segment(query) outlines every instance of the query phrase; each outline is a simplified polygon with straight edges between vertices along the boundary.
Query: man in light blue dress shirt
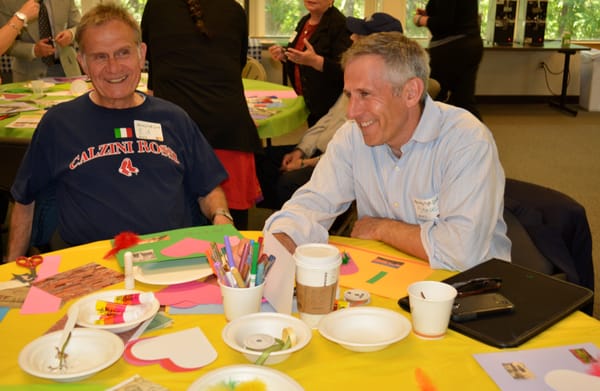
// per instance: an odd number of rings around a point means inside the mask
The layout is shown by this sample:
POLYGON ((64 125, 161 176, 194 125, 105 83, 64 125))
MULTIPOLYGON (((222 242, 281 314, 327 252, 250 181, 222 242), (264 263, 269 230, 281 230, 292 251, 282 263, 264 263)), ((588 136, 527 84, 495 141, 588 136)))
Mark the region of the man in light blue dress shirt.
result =
POLYGON ((351 233, 352 237, 382 241, 404 252, 428 261, 433 268, 464 270, 493 257, 510 261, 511 242, 506 235, 506 225, 503 219, 503 201, 505 178, 493 137, 488 128, 467 111, 431 99, 426 93, 429 74, 429 60, 426 52, 418 43, 396 32, 371 34, 355 43, 344 55, 344 94, 348 97, 347 122, 337 131, 307 184, 298 190, 286 204, 266 221, 264 229, 272 233, 292 252, 298 244, 327 241, 329 226, 356 200, 358 218, 351 233))

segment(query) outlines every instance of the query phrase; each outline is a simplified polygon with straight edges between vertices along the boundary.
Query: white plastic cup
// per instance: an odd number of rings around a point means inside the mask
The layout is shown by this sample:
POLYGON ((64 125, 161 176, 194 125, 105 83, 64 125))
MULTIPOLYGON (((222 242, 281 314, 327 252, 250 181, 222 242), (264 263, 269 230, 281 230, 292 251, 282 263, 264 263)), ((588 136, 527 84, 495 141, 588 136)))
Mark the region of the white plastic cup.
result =
POLYGON ((225 316, 228 321, 235 319, 248 314, 260 312, 264 289, 264 283, 257 286, 244 288, 236 288, 223 285, 219 280, 225 316))
POLYGON ((408 287, 408 291, 414 335, 424 339, 440 339, 445 336, 449 322, 453 305, 457 292, 454 287, 446 283, 434 281, 420 281, 412 284, 408 287))
POLYGON ((296 266, 296 291, 298 308, 300 319, 311 327, 316 328, 322 317, 333 310, 338 293, 338 283, 342 259, 339 250, 334 246, 327 244, 314 243, 298 246, 293 255, 296 266))
POLYGON ((31 86, 33 94, 42 94, 44 91, 44 85, 45 85, 43 80, 33 80, 29 83, 31 83, 31 86))

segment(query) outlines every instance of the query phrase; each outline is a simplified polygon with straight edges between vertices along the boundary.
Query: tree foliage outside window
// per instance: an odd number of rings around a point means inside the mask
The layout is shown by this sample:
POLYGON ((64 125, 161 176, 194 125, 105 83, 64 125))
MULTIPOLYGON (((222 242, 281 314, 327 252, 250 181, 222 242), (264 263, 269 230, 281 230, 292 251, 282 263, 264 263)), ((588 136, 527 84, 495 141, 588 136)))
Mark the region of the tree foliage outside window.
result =
MULTIPOLYGON (((271 0, 266 2, 265 11, 265 18, 267 25, 265 29, 267 36, 289 36, 294 30, 298 22, 303 15, 308 14, 302 0, 271 0)), ((334 4, 345 16, 364 17, 364 0, 335 0, 334 4)))
MULTIPOLYGON (((546 22, 545 40, 559 40, 566 30, 571 33, 572 40, 600 40, 600 0, 549 0, 546 22)), ((267 25, 265 29, 267 36, 289 37, 293 31, 301 16, 307 13, 302 0, 266 0, 264 12, 267 25)), ((411 21, 417 7, 424 7, 426 0, 392 0, 396 1, 406 1, 407 19, 403 24, 407 35, 416 38, 428 38, 428 32, 426 28, 417 28, 411 21)), ((334 4, 346 16, 364 17, 365 0, 335 0, 334 4)), ((481 29, 483 38, 487 30, 488 10, 494 10, 497 0, 479 0, 479 10, 481 17, 481 29)), ((120 0, 132 13, 139 22, 141 18, 146 0, 120 0)), ((76 4, 80 6, 81 0, 75 0, 76 4)))
MULTIPOLYGON (((560 40, 564 32, 567 31, 571 33, 572 40, 600 40, 600 0, 549 0, 546 18, 545 40, 560 40)), ((416 38, 424 38, 428 37, 428 32, 426 28, 419 28, 415 26, 412 21, 412 17, 415 13, 416 8, 419 6, 418 2, 412 1, 406 1, 407 19, 405 28, 407 35, 416 38)), ((495 10, 496 0, 480 0, 479 5, 479 12, 481 16, 481 29, 482 37, 486 37, 488 14, 489 10, 495 10)))

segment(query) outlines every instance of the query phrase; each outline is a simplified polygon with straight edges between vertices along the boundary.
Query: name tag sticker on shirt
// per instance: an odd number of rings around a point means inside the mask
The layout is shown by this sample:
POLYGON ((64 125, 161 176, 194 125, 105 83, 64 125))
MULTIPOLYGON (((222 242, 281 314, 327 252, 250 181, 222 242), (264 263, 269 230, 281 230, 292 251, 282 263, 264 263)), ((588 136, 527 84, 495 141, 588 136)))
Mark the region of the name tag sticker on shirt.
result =
POLYGON ((433 220, 439 217, 439 202, 438 194, 428 199, 420 199, 414 198, 413 203, 417 217, 418 219, 425 220, 433 220))
POLYGON ((137 138, 149 140, 164 141, 161 123, 157 123, 135 120, 134 123, 135 133, 137 138))

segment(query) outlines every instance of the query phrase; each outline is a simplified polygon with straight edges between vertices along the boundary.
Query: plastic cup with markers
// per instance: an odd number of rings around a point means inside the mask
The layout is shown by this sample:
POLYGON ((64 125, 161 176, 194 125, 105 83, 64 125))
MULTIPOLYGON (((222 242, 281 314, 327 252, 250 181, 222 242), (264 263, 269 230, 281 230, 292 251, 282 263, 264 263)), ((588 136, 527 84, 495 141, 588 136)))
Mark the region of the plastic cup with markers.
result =
POLYGON ((260 253, 260 243, 251 241, 244 243, 239 259, 234 258, 229 236, 224 236, 224 248, 220 249, 214 241, 210 245, 210 250, 206 254, 214 273, 217 277, 222 297, 225 317, 229 321, 251 313, 260 312, 263 296, 266 276, 275 261, 275 257, 260 253))

